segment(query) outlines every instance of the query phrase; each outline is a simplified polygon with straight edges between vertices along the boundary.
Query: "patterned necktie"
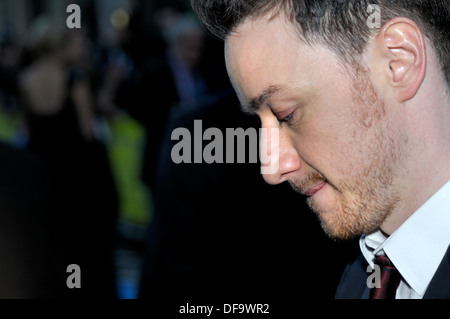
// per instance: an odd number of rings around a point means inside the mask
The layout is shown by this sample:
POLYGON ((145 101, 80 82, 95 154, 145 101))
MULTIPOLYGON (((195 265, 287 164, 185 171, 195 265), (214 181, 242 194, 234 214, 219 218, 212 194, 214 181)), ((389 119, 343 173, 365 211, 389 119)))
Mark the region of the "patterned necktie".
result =
POLYGON ((387 256, 376 256, 374 263, 378 265, 381 271, 380 278, 380 288, 373 287, 370 291, 370 299, 395 299, 397 289, 399 285, 401 279, 401 275, 391 262, 387 256))

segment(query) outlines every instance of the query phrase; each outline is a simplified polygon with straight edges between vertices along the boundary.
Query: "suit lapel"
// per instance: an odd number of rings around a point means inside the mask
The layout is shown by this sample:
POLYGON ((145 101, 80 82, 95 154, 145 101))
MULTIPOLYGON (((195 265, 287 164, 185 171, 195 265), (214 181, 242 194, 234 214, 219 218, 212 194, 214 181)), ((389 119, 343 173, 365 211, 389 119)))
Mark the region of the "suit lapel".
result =
POLYGON ((450 299, 450 245, 441 263, 431 281, 424 296, 424 299, 450 299))
POLYGON ((369 295, 369 289, 366 283, 368 275, 366 269, 368 264, 361 253, 356 260, 351 264, 347 266, 341 278, 341 280, 337 289, 335 297, 337 299, 368 299, 369 295))

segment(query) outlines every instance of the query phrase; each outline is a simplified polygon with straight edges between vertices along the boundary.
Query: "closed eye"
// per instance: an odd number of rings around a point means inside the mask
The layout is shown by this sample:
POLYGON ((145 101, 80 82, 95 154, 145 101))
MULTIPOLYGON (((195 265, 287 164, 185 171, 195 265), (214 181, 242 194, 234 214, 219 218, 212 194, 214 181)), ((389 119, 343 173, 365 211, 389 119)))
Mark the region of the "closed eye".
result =
POLYGON ((280 124, 283 123, 289 123, 292 119, 293 115, 292 113, 287 116, 283 118, 279 118, 278 120, 280 124))
POLYGON ((277 115, 278 122, 281 124, 285 123, 286 124, 292 124, 295 118, 296 113, 297 109, 294 109, 293 111, 286 116, 285 116, 281 118, 280 119, 277 115))

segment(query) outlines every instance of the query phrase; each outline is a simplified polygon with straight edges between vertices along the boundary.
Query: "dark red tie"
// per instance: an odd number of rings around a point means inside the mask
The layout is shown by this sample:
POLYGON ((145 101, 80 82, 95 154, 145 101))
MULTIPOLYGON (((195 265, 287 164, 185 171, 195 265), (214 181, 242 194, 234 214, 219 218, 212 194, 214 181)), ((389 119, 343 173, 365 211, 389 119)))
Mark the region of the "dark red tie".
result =
POLYGON ((374 263, 378 265, 381 271, 380 278, 380 288, 373 287, 370 291, 370 299, 395 299, 397 289, 399 285, 401 279, 401 275, 391 262, 387 256, 376 256, 374 263))

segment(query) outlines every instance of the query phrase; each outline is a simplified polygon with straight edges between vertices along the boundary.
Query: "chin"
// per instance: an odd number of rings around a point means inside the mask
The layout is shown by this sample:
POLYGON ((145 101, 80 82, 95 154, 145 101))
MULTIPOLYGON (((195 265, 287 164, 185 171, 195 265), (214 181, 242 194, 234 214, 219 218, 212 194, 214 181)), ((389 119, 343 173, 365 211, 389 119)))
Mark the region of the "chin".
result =
POLYGON ((319 205, 319 203, 311 199, 308 199, 308 203, 311 208, 317 215, 320 221, 322 228, 328 237, 335 240, 350 240, 360 236, 363 234, 372 232, 379 228, 384 218, 381 218, 383 214, 378 214, 375 212, 362 209, 364 208, 356 207, 350 208, 339 202, 334 202, 334 204, 327 207, 326 205, 319 205))
POLYGON ((329 222, 326 221, 319 216, 321 223, 322 228, 327 236, 332 239, 335 240, 350 240, 358 237, 362 235, 364 232, 358 231, 353 229, 347 225, 336 225, 335 223, 329 222))

